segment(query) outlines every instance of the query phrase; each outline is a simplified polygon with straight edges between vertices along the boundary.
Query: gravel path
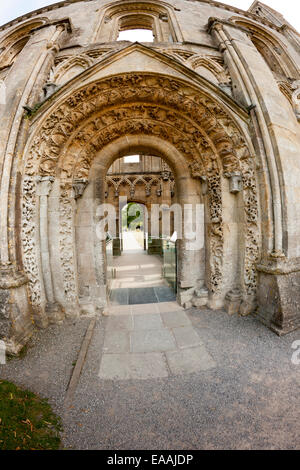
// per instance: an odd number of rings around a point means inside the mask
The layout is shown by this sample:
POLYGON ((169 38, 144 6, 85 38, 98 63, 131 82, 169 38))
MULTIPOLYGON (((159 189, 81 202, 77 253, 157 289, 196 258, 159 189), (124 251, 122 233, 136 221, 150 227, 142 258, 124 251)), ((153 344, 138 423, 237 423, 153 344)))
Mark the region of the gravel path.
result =
POLYGON ((300 367, 291 363, 293 341, 300 339, 300 331, 280 339, 253 318, 228 317, 225 312, 199 311, 194 309, 187 312, 206 349, 216 363, 216 368, 195 373, 147 380, 103 380, 98 377, 107 318, 103 317, 98 321, 71 409, 63 410, 63 400, 70 376, 90 319, 82 319, 76 323, 69 322, 61 327, 55 326, 38 333, 25 358, 11 361, 5 366, 0 366, 0 377, 27 387, 44 397, 48 397, 56 412, 63 415, 64 425, 63 441, 66 448, 79 449, 243 449, 300 449, 300 422, 299 401, 300 367))

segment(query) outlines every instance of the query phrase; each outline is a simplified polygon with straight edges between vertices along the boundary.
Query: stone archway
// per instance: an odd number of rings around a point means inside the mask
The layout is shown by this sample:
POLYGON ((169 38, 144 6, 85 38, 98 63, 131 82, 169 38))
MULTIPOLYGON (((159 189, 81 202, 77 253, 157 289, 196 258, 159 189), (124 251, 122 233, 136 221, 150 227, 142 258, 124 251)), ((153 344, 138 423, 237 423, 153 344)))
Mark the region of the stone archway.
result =
MULTIPOLYGON (((77 196, 92 179, 93 165, 98 164, 99 170, 106 171, 112 161, 130 148, 136 151, 146 148, 166 158, 176 175, 185 175, 185 181, 182 185, 181 201, 185 202, 184 193, 187 180, 191 186, 201 188, 206 204, 208 264, 206 280, 213 308, 222 306, 227 291, 239 286, 243 299, 242 310, 249 313, 254 308, 256 293, 256 264, 259 255, 258 198, 254 159, 248 141, 231 110, 201 89, 182 80, 152 73, 130 73, 103 79, 81 88, 53 106, 34 129, 27 146, 23 180, 22 233, 24 266, 30 280, 29 286, 31 299, 37 317, 43 317, 46 306, 50 307, 56 303, 71 306, 70 313, 78 303, 78 280, 74 242, 74 218, 75 210, 74 191, 77 196), (56 207, 60 222, 52 235, 57 241, 59 266, 53 262, 54 254, 51 250, 45 218, 50 209, 56 207), (241 251, 235 258, 236 266, 231 266, 230 229, 234 226, 241 251), (64 286, 65 300, 61 292, 58 299, 53 282, 53 272, 59 272, 64 286), (226 218, 232 212, 237 219, 231 226, 226 218)), ((104 189, 88 184, 97 201, 97 191, 104 189)), ((53 308, 55 320, 60 319, 59 309, 53 308)), ((187 271, 188 261, 187 256, 182 269, 187 271)))

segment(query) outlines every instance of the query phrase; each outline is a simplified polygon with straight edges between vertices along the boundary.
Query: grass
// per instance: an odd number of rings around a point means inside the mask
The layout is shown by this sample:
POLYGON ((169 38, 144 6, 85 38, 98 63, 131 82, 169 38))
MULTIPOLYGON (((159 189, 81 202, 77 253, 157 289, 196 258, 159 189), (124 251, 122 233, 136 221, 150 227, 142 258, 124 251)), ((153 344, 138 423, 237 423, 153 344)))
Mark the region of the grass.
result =
POLYGON ((60 440, 59 433, 61 430, 60 418, 55 415, 47 401, 38 397, 30 391, 23 390, 11 383, 4 381, 0 381, 0 450, 56 450, 60 448, 60 440))

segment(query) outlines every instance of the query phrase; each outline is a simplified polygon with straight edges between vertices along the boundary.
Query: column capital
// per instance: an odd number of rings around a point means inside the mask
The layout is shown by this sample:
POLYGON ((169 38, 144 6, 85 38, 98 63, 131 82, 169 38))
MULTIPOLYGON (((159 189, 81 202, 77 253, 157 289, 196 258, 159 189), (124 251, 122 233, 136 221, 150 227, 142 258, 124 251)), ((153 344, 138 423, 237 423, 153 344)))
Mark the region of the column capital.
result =
POLYGON ((36 178, 37 186, 37 195, 40 196, 49 196, 50 192, 52 188, 52 184, 54 181, 54 177, 50 176, 39 176, 36 178))
POLYGON ((86 179, 75 179, 74 183, 73 184, 74 196, 75 200, 79 199, 83 194, 85 190, 89 183, 90 182, 86 179))
POLYGON ((0 265, 0 289, 6 289, 15 288, 19 287, 28 283, 28 278, 24 272, 19 270, 14 264, 10 263, 4 263, 0 265))

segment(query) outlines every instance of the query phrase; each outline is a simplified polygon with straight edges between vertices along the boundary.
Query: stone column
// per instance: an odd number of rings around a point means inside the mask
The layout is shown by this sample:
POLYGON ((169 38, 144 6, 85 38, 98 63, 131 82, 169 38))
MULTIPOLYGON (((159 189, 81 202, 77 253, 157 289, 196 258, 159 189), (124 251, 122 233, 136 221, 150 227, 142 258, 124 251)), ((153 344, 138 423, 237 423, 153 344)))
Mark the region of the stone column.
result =
MULTIPOLYGON (((43 75, 45 64, 49 62, 49 56, 53 57, 56 42, 61 38, 61 34, 65 29, 64 25, 48 24, 32 32, 32 36, 26 44, 8 73, 5 81, 6 88, 5 105, 0 105, 0 172, 1 176, 0 187, 0 254, 1 266, 13 266, 12 281, 5 282, 5 295, 1 295, 0 310, 10 312, 11 330, 11 344, 8 349, 16 353, 23 345, 31 330, 28 321, 32 313, 32 305, 35 311, 37 307, 29 302, 27 296, 27 282, 23 282, 24 277, 22 271, 24 260, 21 259, 20 240, 16 232, 19 222, 16 218, 16 209, 20 200, 20 189, 22 178, 19 172, 20 158, 22 154, 27 128, 24 124, 24 105, 31 106, 31 99, 36 100, 37 93, 39 93, 37 84, 43 75), (18 278, 17 285, 14 278, 18 278), (23 323, 23 334, 21 331, 23 323)), ((43 311, 43 287, 37 278, 39 261, 34 241, 29 234, 27 248, 30 253, 29 260, 25 268, 30 277, 31 287, 36 288, 36 300, 31 297, 31 301, 37 302, 39 312, 34 311, 34 318, 38 326, 46 327, 47 319, 43 311)), ((26 201, 24 211, 28 210, 32 218, 30 223, 35 221, 35 206, 31 206, 35 197, 26 201)), ((8 276, 6 267, 4 268, 3 278, 8 276)), ((28 226, 22 228, 22 232, 29 230, 28 226)))
MULTIPOLYGON (((180 304, 186 308, 191 308, 196 289, 204 287, 205 269, 205 232, 204 207, 200 193, 201 190, 199 182, 196 178, 192 178, 183 176, 176 179, 176 187, 178 192, 182 214, 181 234, 178 232, 177 250, 178 248, 178 266, 177 270, 178 278, 178 287, 177 298, 180 304)), ((175 223, 175 230, 178 231, 175 223)))
POLYGON ((295 330, 300 327, 300 259, 288 261, 284 256, 279 257, 271 256, 258 265, 259 282, 258 293, 258 318, 280 336, 282 336, 295 330))
POLYGON ((12 264, 0 265, 0 339, 5 342, 7 354, 18 354, 27 342, 33 332, 33 326, 31 306, 28 298, 27 289, 28 279, 25 274, 19 271, 12 264))
POLYGON ((39 208, 40 206, 40 245, 41 255, 42 271, 44 282, 46 297, 47 301, 46 308, 50 323, 62 323, 64 316, 61 306, 56 302, 54 292, 50 260, 48 226, 48 199, 54 179, 55 178, 46 176, 48 177, 39 177, 37 187, 37 194, 40 199, 39 208))
MULTIPOLYGON (((234 26, 224 25, 221 20, 216 19, 212 19, 210 26, 214 36, 226 58, 229 68, 233 70, 239 89, 236 97, 249 107, 251 106, 254 110, 251 114, 253 121, 253 127, 259 131, 259 135, 255 135, 258 142, 262 140, 264 146, 259 146, 262 152, 261 156, 264 171, 261 177, 269 179, 265 181, 266 193, 265 201, 270 202, 267 208, 268 214, 266 225, 269 225, 271 220, 273 224, 271 238, 265 243, 268 250, 276 252, 282 252, 283 248, 283 234, 282 203, 281 199, 279 178, 271 135, 270 135, 265 112, 261 104, 260 97, 260 93, 265 93, 266 77, 268 81, 268 86, 272 87, 275 81, 273 75, 255 47, 247 36, 245 32, 234 26), (256 72, 258 66, 261 70, 258 75, 256 72), (249 65, 252 70, 249 73, 249 65), (267 193, 270 187, 270 195, 267 193), (259 85, 258 80, 262 81, 259 85)), ((264 230, 265 238, 269 233, 269 227, 264 230)), ((278 94, 278 87, 275 82, 277 92, 275 100, 278 94)))
POLYGON ((261 169, 257 172, 259 178, 262 209, 262 233, 263 237, 261 262, 258 267, 258 310, 259 318, 279 334, 284 334, 298 327, 300 322, 300 288, 300 253, 299 249, 300 227, 300 203, 299 199, 300 183, 300 169, 299 156, 300 148, 299 125, 292 106, 278 90, 278 85, 272 72, 244 30, 221 20, 212 19, 210 26, 222 50, 226 49, 229 61, 238 70, 240 79, 246 92, 244 99, 252 108, 251 114, 260 160, 261 169), (260 140, 264 146, 259 145, 260 140))

